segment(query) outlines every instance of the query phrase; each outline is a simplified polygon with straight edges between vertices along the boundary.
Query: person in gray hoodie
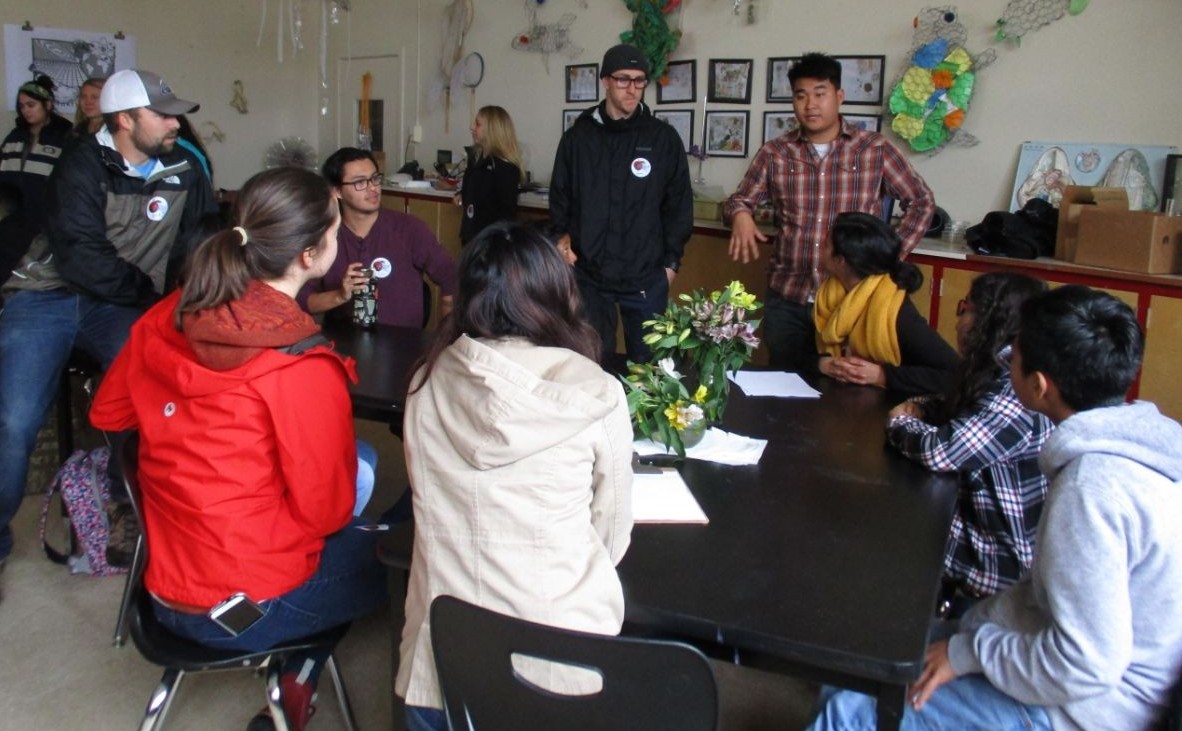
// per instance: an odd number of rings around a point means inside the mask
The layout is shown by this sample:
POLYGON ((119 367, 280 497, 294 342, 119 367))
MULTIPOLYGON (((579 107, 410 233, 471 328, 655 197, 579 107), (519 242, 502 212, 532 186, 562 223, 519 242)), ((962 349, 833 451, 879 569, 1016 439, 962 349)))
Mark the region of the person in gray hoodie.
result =
MULTIPOLYGON (((1124 396, 1136 375, 1143 350, 1142 335, 1131 309, 1108 294, 1078 286, 1066 286, 1032 299, 1023 307, 1021 330, 1015 342, 1011 370, 1015 391, 1025 406, 1046 415, 1059 425, 1040 453, 1040 465, 1051 482, 1031 572, 1017 584, 971 608, 949 638, 931 643, 924 672, 910 691, 910 707, 904 709, 901 729, 979 728, 1148 730, 1161 722, 1182 663, 1182 427, 1147 402, 1124 403, 1124 396)), ((814 729, 875 728, 875 700, 854 692, 825 689, 814 729)))

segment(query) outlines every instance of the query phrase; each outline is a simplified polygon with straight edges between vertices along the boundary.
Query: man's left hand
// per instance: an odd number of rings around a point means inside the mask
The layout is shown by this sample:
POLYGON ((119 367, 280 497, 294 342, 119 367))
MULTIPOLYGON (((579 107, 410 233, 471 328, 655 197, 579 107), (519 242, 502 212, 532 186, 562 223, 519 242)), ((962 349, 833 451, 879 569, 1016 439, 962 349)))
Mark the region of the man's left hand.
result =
POLYGON ((952 669, 948 656, 948 640, 940 640, 929 646, 926 652, 924 669, 919 679, 910 687, 910 698, 912 706, 917 711, 921 709, 939 687, 957 677, 956 672, 952 669))
POLYGON ((833 368, 835 372, 834 377, 843 382, 861 385, 870 385, 882 388, 886 386, 885 370, 879 364, 854 356, 845 356, 834 359, 833 368))
POLYGON ((665 268, 665 271, 667 278, 668 283, 671 285, 673 281, 677 274, 677 272, 670 268, 665 268))

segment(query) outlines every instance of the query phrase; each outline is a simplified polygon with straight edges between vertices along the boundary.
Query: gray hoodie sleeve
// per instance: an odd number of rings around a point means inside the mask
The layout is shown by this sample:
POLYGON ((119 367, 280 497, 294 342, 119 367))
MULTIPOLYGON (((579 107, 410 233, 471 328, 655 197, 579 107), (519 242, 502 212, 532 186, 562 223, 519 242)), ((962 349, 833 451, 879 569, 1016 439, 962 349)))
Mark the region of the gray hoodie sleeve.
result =
POLYGON ((1059 472, 1050 491, 1038 538, 1038 553, 1033 566, 1034 582, 1025 582, 973 609, 949 644, 949 658, 957 675, 981 671, 996 688, 1024 703, 1056 706, 1107 692, 1119 682, 1133 654, 1133 620, 1128 584, 1130 547, 1126 538, 1138 519, 1128 502, 1107 484, 1110 475, 1087 470, 1087 459, 1074 462, 1059 472))

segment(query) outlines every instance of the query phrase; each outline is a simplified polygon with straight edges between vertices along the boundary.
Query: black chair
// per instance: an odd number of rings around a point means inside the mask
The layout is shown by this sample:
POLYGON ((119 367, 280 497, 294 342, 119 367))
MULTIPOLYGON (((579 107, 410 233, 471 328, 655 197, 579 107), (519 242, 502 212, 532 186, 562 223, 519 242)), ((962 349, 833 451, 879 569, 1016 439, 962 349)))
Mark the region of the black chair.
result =
MULTIPOLYGON (((344 636, 350 625, 345 624, 315 635, 288 642, 264 651, 254 652, 211 648, 173 634, 156 619, 150 596, 143 584, 143 575, 150 559, 141 510, 141 496, 138 478, 138 439, 133 434, 123 445, 123 476, 142 533, 136 552, 137 559, 130 572, 131 594, 130 633, 134 644, 146 660, 165 669, 157 688, 152 692, 140 725, 140 731, 154 731, 161 728, 170 705, 186 673, 238 669, 266 670, 265 698, 277 731, 288 731, 289 727, 283 708, 281 687, 279 681, 284 660, 292 653, 333 646, 344 636)), ((326 664, 340 705, 344 729, 357 731, 357 725, 345 686, 334 657, 330 654, 326 664)))
POLYGON ((718 725, 717 686, 709 663, 699 650, 681 643, 599 635, 556 628, 509 617, 448 596, 438 596, 431 605, 431 638, 449 729, 471 731, 615 731, 626 727, 655 731, 713 731, 718 725), (596 694, 574 696, 557 694, 535 686, 515 672, 510 660, 514 654, 564 663, 597 671, 602 677, 602 689, 596 694))

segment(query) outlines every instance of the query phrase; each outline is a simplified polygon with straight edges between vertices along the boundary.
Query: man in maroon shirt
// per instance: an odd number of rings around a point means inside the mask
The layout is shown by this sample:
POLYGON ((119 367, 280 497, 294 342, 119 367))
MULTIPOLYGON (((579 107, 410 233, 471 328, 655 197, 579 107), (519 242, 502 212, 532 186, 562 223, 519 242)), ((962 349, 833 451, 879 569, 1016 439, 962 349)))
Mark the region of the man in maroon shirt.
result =
POLYGON ((768 290, 763 325, 771 366, 804 373, 816 369, 815 329, 812 318, 812 304, 823 275, 822 244, 826 241, 833 219, 841 212, 858 211, 881 216, 885 196, 899 201, 905 213, 897 230, 903 242, 904 255, 914 248, 928 228, 935 206, 931 190, 896 148, 881 135, 846 124, 838 111, 845 97, 841 85, 841 65, 835 58, 815 52, 804 56, 789 69, 794 110, 800 127, 766 143, 757 153, 735 193, 725 202, 724 215, 733 228, 728 252, 737 261, 748 262, 759 257, 759 244, 769 239, 756 226, 753 215, 756 206, 769 200, 774 208, 776 231, 768 273, 768 290))
POLYGON ((424 320, 423 275, 441 288, 441 314, 449 313, 456 288, 456 264, 426 224, 414 216, 381 207, 381 175, 371 152, 348 146, 335 152, 324 162, 323 173, 339 196, 342 219, 338 234, 337 258, 323 278, 309 282, 299 296, 300 303, 311 313, 328 312, 330 317, 352 317, 352 294, 370 279, 360 272, 364 268, 372 269, 372 280, 377 286, 377 321, 382 324, 421 328, 424 320))

